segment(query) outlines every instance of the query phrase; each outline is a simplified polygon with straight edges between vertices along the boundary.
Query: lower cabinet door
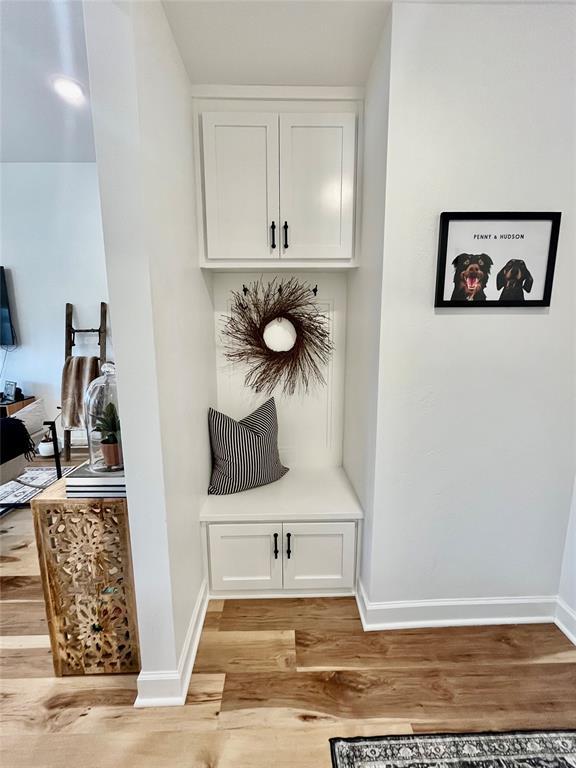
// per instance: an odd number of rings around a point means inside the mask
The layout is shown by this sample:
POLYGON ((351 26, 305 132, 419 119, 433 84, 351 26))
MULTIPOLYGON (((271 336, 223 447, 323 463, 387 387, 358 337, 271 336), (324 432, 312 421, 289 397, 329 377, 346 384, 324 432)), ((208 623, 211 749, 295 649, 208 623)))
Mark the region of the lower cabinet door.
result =
POLYGON ((232 591, 255 590, 278 590, 282 588, 282 524, 210 524, 209 531, 211 584, 213 590, 232 591))
POLYGON ((324 589, 348 589, 354 587, 355 555, 355 523, 351 522, 323 523, 283 523, 284 574, 283 584, 285 589, 297 590, 324 589))

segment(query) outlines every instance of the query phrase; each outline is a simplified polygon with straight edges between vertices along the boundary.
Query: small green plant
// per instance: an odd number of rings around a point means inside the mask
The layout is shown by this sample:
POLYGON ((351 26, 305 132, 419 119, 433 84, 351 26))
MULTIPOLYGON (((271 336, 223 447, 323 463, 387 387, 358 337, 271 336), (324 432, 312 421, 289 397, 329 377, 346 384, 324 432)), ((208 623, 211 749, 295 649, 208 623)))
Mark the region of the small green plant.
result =
POLYGON ((120 423, 116 407, 111 401, 106 406, 102 414, 97 420, 93 431, 101 433, 101 443, 108 444, 116 444, 119 442, 120 428, 120 423))

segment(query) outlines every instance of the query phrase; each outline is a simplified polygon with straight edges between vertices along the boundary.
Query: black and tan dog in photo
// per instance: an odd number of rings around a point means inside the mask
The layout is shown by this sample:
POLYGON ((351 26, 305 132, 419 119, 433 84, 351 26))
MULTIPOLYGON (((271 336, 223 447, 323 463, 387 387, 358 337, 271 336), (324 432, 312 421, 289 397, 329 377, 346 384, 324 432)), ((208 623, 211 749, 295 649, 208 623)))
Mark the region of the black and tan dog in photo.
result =
POLYGON ((498 300, 525 301, 524 291, 528 293, 531 291, 533 284, 533 279, 524 261, 517 259, 511 259, 507 263, 497 274, 497 289, 502 291, 498 300))
POLYGON ((484 292, 493 262, 491 258, 485 254, 476 255, 461 253, 451 262, 455 269, 454 280, 454 290, 452 294, 452 300, 461 301, 485 301, 487 297, 484 292))

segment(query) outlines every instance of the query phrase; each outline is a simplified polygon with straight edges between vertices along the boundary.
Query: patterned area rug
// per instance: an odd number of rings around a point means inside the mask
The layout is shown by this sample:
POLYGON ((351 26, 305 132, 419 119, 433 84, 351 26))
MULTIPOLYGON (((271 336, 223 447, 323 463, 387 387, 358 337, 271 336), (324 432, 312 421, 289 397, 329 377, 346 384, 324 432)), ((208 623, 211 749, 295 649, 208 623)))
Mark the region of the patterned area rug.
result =
MULTIPOLYGON (((40 493, 51 484, 57 480, 56 470, 52 468, 40 467, 29 467, 17 479, 4 484, 0 486, 0 516, 17 507, 27 505, 31 499, 40 493)), ((63 476, 69 473, 75 467, 63 467, 62 472, 63 476)))
POLYGON ((543 732, 510 733, 426 735, 418 736, 395 736, 347 739, 330 739, 333 768, 576 768, 576 731, 543 732))

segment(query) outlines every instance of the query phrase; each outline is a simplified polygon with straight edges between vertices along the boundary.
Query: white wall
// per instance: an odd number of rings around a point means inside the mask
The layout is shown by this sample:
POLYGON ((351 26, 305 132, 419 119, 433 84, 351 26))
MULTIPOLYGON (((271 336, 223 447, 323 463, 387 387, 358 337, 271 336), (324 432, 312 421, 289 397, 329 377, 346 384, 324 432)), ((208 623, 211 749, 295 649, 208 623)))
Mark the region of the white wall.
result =
POLYGON ((505 597, 537 598, 533 607, 529 599, 524 612, 549 610, 548 598, 557 594, 573 477, 574 317, 574 180, 575 154, 574 93, 575 8, 559 5, 398 4, 393 7, 393 19, 386 200, 374 515, 371 548, 365 548, 364 588, 370 601, 378 603, 505 597), (445 210, 563 211, 555 280, 550 310, 433 310, 439 213, 445 210))
POLYGON ((576 478, 573 489, 570 519, 565 544, 559 590, 559 603, 557 611, 557 618, 566 632, 571 635, 573 641, 576 645, 576 478))
MULTIPOLYGON (((373 533, 373 511, 375 472, 376 416, 378 404, 380 322, 382 281, 382 266, 386 193, 386 178, 390 61, 391 14, 389 13, 366 86, 364 110, 362 216, 360 227, 360 268, 351 272, 348 279, 348 317, 346 355, 345 422, 343 452, 343 464, 365 511, 363 551, 369 552, 373 533)), ((363 579, 368 580, 367 558, 362 558, 363 579)))
MULTIPOLYGON (((9 271, 9 288, 13 318, 18 338, 18 347, 8 353, 2 379, 15 380, 24 392, 44 399, 48 418, 55 418, 60 400, 62 366, 64 362, 65 322, 65 304, 70 301, 75 307, 74 322, 77 327, 98 327, 101 301, 107 301, 107 291, 102 226, 96 165, 92 163, 1 163, 0 168, 1 200, 1 262, 9 271)), ((74 354, 99 355, 97 336, 79 336, 74 354)), ((0 352, 0 365, 5 353, 0 352)))
POLYGON ((177 645, 182 645, 194 602, 203 578, 198 516, 208 485, 211 461, 207 424, 207 409, 215 400, 215 358, 210 287, 198 266, 194 161, 192 135, 193 113, 189 81, 160 2, 139 8, 135 15, 136 53, 140 123, 144 174, 141 180, 148 193, 145 200, 149 225, 148 230, 162 435, 162 447, 166 485, 172 581, 177 645))
POLYGON ((215 399, 212 309, 207 285, 197 264, 191 103, 189 83, 159 2, 127 5, 107 2, 85 4, 88 56, 111 302, 114 314, 120 406, 124 425, 124 446, 142 660, 138 704, 183 702, 206 598, 198 517, 209 479, 209 451, 206 412, 215 399))
MULTIPOLYGON (((307 393, 297 392, 293 395, 283 395, 280 386, 274 393, 279 425, 279 448, 281 460, 290 468, 322 468, 342 465, 342 440, 344 401, 344 381, 346 314, 346 278, 340 274, 316 272, 312 275, 308 273, 290 272, 289 276, 319 287, 315 304, 327 316, 330 338, 334 346, 329 364, 323 368, 326 385, 312 386, 307 393)), ((246 366, 234 365, 225 359, 221 331, 231 306, 231 292, 240 290, 244 284, 249 285, 259 278, 259 274, 234 272, 215 274, 214 279, 214 321, 216 345, 217 405, 219 410, 237 419, 245 417, 263 403, 270 396, 263 393, 256 393, 244 384, 246 366)), ((283 278, 282 274, 266 273, 263 277, 264 281, 283 278)))

